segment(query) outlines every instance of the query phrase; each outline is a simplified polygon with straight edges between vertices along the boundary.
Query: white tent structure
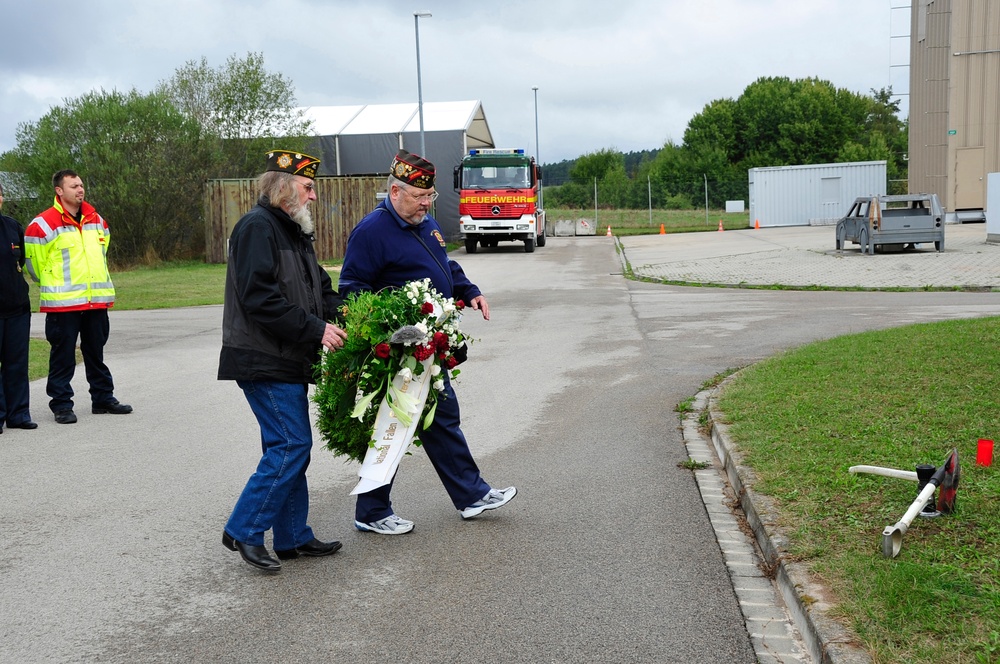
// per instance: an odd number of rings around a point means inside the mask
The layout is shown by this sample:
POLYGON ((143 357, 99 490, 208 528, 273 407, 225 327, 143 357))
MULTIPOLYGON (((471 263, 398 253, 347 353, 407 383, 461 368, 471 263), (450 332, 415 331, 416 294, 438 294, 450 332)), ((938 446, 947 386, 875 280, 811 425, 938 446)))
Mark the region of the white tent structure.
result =
MULTIPOLYGON (((421 152, 419 115, 417 103, 309 107, 304 109, 306 119, 311 120, 315 141, 310 145, 311 153, 322 160, 319 175, 360 175, 387 174, 393 157, 400 148, 417 154, 421 152)), ((458 219, 458 193, 454 191, 452 173, 469 149, 495 147, 481 102, 477 101, 427 102, 423 103, 425 158, 435 164, 437 175, 436 189, 440 193, 433 212, 449 240, 459 237, 458 219)))

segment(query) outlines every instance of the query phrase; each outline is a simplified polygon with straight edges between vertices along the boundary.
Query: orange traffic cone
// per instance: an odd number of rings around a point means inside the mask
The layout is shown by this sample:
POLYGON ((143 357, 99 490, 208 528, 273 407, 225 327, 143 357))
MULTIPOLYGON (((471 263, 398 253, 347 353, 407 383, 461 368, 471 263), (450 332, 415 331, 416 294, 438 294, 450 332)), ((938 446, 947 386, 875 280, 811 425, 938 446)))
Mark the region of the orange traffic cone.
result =
POLYGON ((612 233, 610 225, 609 225, 607 229, 606 236, 608 237, 612 237, 612 233))
POLYGON ((759 220, 757 219, 755 219, 755 223, 754 228, 755 230, 759 230, 760 228, 759 220))
POLYGON ((665 233, 665 226, 661 222, 659 234, 662 235, 666 234, 665 233))
POLYGON ((718 226, 718 232, 723 232, 724 230, 723 222, 720 218, 718 226))

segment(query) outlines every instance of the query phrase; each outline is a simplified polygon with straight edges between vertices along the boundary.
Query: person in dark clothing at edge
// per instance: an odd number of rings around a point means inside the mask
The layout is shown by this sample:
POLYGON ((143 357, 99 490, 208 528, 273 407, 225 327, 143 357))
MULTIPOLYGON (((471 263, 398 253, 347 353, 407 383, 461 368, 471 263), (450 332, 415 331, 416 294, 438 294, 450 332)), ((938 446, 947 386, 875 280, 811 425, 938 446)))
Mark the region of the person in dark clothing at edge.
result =
MULTIPOLYGON (((356 291, 376 291, 389 287, 401 287, 410 281, 428 278, 443 297, 462 300, 489 320, 489 306, 479 288, 470 281, 459 264, 449 259, 439 224, 427 213, 437 195, 434 190, 435 170, 433 163, 401 149, 391 163, 387 198, 357 224, 349 238, 339 283, 339 291, 344 297, 356 291)), ((497 491, 483 480, 460 426, 460 412, 456 395, 445 372, 445 389, 439 398, 433 424, 419 434, 422 445, 452 501, 464 519, 474 518, 485 511, 502 507, 517 494, 514 486, 497 491)), ((390 498, 392 480, 388 485, 357 495, 355 526, 358 530, 386 535, 404 534, 413 530, 415 524, 394 514, 390 498)))
MULTIPOLYGON (((5 423, 8 428, 35 429, 37 425, 31 418, 29 408, 29 390, 28 367, 30 324, 30 305, 28 285, 23 274, 25 264, 24 243, 24 231, 20 223, 11 217, 0 214, 0 298, 0 434, 5 423)), ((0 211, 4 201, 4 190, 0 183, 0 211)))
POLYGON ((223 338, 218 379, 235 380, 243 392, 260 426, 263 455, 243 490, 224 529, 223 544, 252 566, 267 571, 280 571, 281 563, 270 556, 264 545, 264 532, 272 529, 275 554, 281 560, 333 554, 341 548, 340 541, 320 542, 307 524, 309 503, 306 475, 313 443, 307 391, 322 346, 333 352, 342 346, 347 332, 328 321, 333 320, 343 301, 332 287, 331 278, 318 263, 313 248, 313 223, 308 205, 316 199, 314 180, 320 161, 314 157, 290 151, 275 150, 267 154, 266 169, 258 181, 260 197, 256 205, 238 221, 230 238, 223 313, 223 338))

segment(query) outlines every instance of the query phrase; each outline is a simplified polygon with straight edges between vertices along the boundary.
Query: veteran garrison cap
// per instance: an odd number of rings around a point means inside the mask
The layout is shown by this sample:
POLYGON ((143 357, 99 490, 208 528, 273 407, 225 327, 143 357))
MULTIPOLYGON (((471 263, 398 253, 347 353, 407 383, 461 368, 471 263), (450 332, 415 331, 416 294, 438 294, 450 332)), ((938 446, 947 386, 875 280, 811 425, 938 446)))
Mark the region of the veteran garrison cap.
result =
POLYGON ((302 153, 280 150, 273 150, 266 153, 267 164, 266 171, 277 171, 306 177, 310 179, 315 179, 320 161, 320 159, 302 153))
POLYGON ((430 189, 434 187, 435 173, 435 168, 433 164, 421 157, 401 149, 394 158, 391 165, 391 173, 393 177, 415 187, 423 189, 430 189))

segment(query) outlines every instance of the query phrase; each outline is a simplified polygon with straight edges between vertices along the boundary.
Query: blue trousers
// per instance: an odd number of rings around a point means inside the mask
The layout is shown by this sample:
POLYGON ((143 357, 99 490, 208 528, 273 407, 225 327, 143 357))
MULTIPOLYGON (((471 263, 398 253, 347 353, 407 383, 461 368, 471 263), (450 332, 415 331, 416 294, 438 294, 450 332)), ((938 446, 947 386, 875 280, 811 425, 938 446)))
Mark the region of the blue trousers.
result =
POLYGON ((0 318, 0 427, 5 423, 9 426, 14 426, 31 420, 29 408, 28 356, 29 352, 30 312, 6 318, 0 318))
MULTIPOLYGON (((480 471, 473 457, 460 426, 460 409, 454 390, 446 376, 444 392, 440 393, 434 421, 429 428, 420 432, 422 446, 457 510, 464 509, 479 500, 490 491, 490 486, 481 478, 480 471)), ((365 523, 371 523, 393 514, 390 496, 393 481, 389 484, 369 492, 358 494, 356 505, 356 520, 365 523)))
POLYGON ((236 381, 244 393, 260 427, 263 455, 254 474, 250 477, 237 502, 224 530, 232 537, 248 545, 259 546, 264 545, 264 533, 269 529, 273 530, 273 545, 276 550, 291 550, 312 540, 315 534, 307 524, 309 503, 306 470, 309 464, 313 441, 308 409, 307 385, 261 381, 236 381))
POLYGON ((104 361, 104 347, 109 337, 110 328, 108 309, 95 309, 86 311, 47 313, 45 323, 46 338, 51 347, 50 352, 49 372, 46 390, 50 398, 49 407, 54 412, 74 408, 72 382, 76 366, 76 345, 79 338, 87 378, 90 388, 91 401, 94 405, 110 402, 114 397, 114 386, 111 373, 104 361))

